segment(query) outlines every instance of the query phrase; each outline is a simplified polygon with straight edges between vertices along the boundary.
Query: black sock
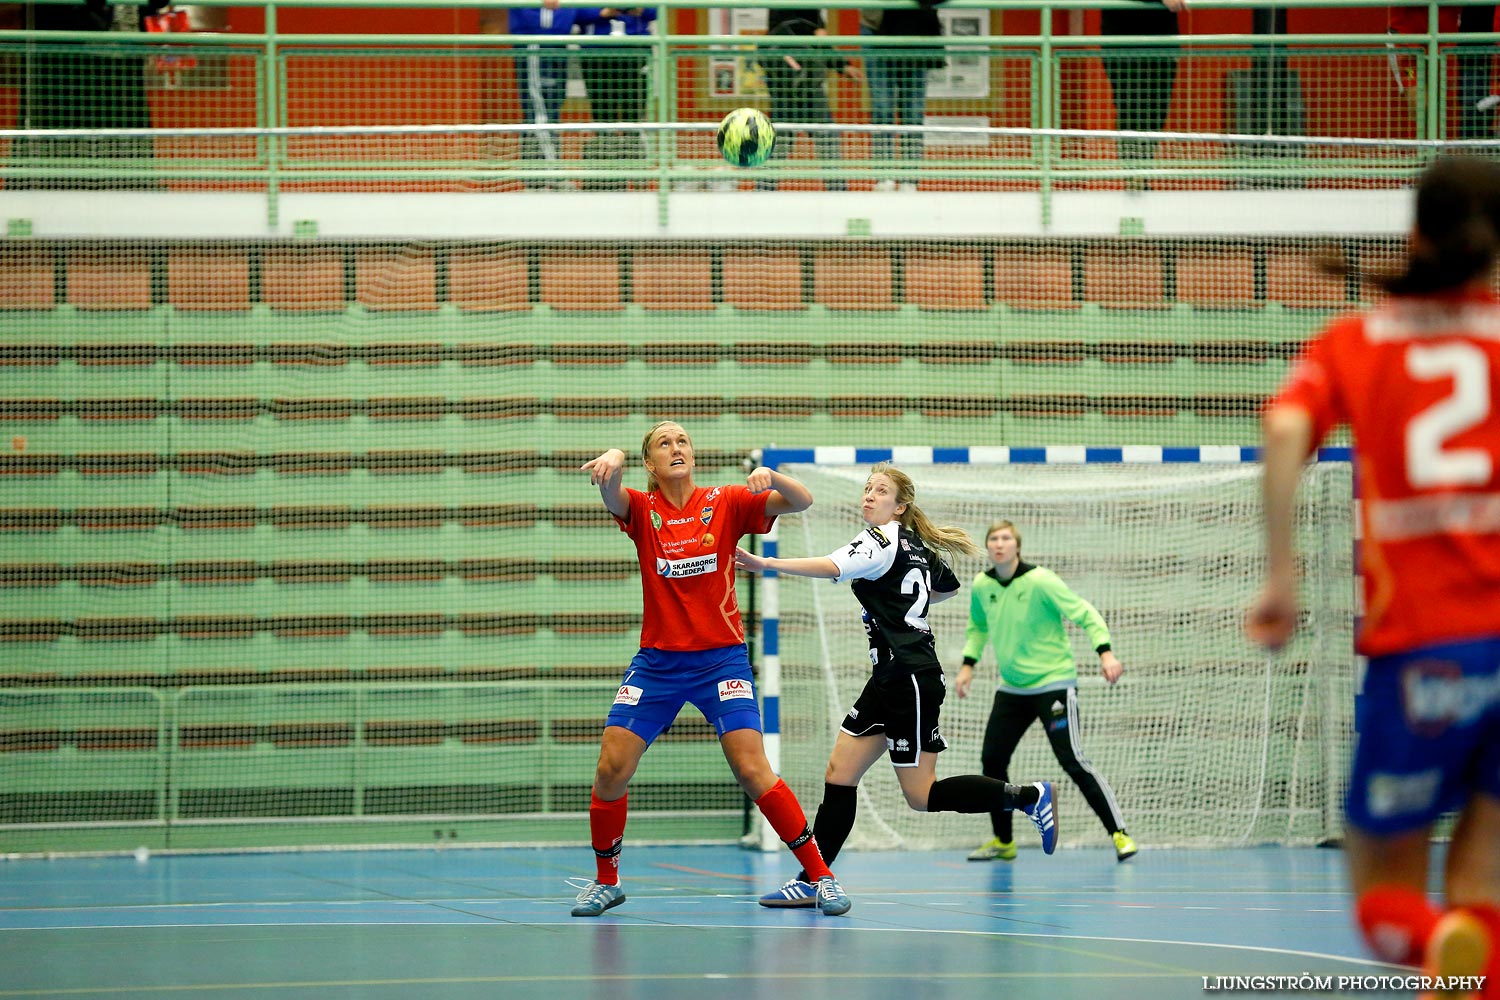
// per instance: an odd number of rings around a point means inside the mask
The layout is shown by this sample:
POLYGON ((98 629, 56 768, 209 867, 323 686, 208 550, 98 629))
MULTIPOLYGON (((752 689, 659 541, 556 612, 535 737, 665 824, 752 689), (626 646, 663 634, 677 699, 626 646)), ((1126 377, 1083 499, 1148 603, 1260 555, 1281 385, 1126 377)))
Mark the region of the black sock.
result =
POLYGON ((927 812, 987 813, 1008 810, 1035 803, 1039 795, 1033 787, 1011 785, 992 778, 976 775, 961 775, 938 780, 929 788, 927 812))
MULTIPOLYGON (((826 783, 823 800, 817 811, 813 828, 813 834, 824 861, 831 866, 851 832, 855 821, 857 802, 857 787, 826 783)), ((799 879, 807 881, 807 873, 803 871, 798 874, 799 879)))

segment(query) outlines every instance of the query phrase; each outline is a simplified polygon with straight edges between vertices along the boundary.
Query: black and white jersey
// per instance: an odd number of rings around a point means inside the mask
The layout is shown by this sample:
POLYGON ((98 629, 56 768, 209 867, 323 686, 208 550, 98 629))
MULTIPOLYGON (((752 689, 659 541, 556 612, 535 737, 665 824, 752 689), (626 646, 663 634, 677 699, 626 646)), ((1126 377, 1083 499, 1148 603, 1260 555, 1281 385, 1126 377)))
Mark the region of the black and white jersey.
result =
POLYGON ((876 673, 912 673, 941 670, 928 618, 932 595, 955 592, 961 584, 946 563, 896 520, 883 525, 868 527, 849 543, 829 555, 840 571, 835 583, 851 581, 851 590, 862 605, 872 667, 876 673))

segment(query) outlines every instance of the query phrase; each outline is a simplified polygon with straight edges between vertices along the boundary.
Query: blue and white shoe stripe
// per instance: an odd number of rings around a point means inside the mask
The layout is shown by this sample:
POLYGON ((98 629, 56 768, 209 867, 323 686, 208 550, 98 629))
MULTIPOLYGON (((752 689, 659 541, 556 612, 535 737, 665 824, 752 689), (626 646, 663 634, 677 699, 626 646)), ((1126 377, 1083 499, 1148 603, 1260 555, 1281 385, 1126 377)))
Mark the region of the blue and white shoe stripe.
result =
POLYGON ((1037 828, 1041 836, 1044 853, 1049 855, 1055 852, 1058 835, 1052 782, 1035 782, 1039 795, 1037 803, 1030 808, 1024 810, 1037 828))
POLYGON ((812 907, 818 904, 817 894, 818 888, 816 884, 793 878, 774 891, 759 898, 760 905, 770 907, 812 907))

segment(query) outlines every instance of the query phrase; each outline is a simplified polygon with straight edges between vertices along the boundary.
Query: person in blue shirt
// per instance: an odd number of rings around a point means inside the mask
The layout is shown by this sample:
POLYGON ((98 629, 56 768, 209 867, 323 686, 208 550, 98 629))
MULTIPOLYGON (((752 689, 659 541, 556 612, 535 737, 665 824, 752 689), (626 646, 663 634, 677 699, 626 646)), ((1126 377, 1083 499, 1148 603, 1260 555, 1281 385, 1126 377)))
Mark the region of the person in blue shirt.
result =
MULTIPOLYGON (((527 46, 515 61, 517 86, 525 120, 538 125, 553 125, 559 122, 567 88, 567 53, 562 46, 538 46, 527 46)), ((510 34, 563 36, 571 34, 580 14, 589 15, 591 11, 574 8, 561 8, 558 0, 545 0, 538 8, 512 8, 509 13, 510 34)), ((561 149, 557 134, 549 129, 525 134, 521 146, 523 159, 561 160, 561 149)))
MULTIPOLYGON (((580 65, 595 122, 642 122, 645 118, 650 92, 650 49, 644 46, 599 46, 585 49, 580 65)), ((628 8, 605 7, 578 10, 578 23, 582 31, 593 35, 650 36, 657 13, 654 7, 628 8)), ((640 132, 621 131, 599 134, 586 145, 585 157, 590 160, 638 159, 646 155, 645 136, 640 132)), ((619 182, 604 182, 590 186, 606 188, 619 182)))

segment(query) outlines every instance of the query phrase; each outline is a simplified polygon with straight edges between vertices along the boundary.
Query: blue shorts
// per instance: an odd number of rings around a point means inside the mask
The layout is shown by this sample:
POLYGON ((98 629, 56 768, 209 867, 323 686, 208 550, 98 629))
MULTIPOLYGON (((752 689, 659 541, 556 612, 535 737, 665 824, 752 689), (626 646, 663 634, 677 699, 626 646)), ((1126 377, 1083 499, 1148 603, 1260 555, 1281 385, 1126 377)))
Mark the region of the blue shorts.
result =
POLYGON ((627 670, 605 724, 629 729, 649 744, 671 725, 685 704, 691 701, 715 728, 720 737, 729 732, 742 729, 763 730, 746 646, 740 645, 697 651, 670 651, 641 647, 627 670))
POLYGON ((1370 659, 1363 689, 1354 706, 1357 738, 1347 802, 1347 818, 1352 827, 1377 835, 1393 835, 1421 829, 1447 811, 1461 807, 1475 791, 1500 798, 1500 637, 1434 646, 1402 654, 1370 659))

